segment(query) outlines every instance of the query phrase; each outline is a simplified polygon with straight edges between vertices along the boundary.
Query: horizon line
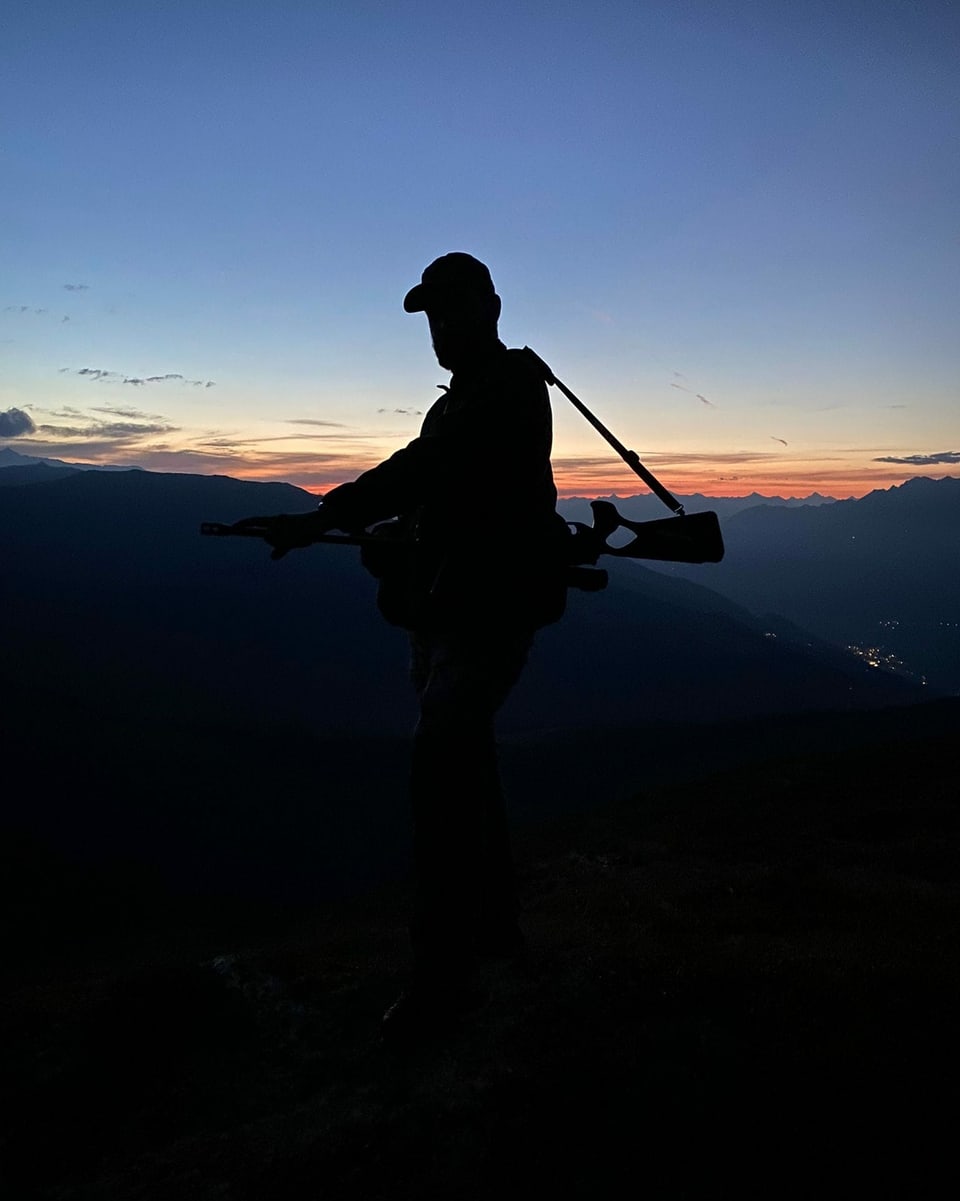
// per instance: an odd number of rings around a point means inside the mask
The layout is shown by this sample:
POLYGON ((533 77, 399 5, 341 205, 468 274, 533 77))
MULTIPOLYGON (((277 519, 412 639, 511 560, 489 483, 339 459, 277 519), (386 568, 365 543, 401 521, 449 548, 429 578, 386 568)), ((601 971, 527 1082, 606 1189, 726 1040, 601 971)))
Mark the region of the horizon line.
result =
MULTIPOLYGON (((802 500, 815 496, 830 500, 859 499, 871 492, 900 486, 913 479, 941 480, 948 478, 960 478, 960 474, 895 473, 884 470, 848 473, 841 471, 822 473, 828 478, 820 478, 814 473, 799 473, 795 480, 779 474, 773 479, 752 476, 746 479, 691 478, 686 472, 671 481, 670 491, 682 498, 740 499, 756 495, 765 499, 802 500)), ((266 464, 245 464, 241 462, 157 463, 146 467, 142 462, 112 463, 69 460, 56 457, 56 461, 80 469, 98 469, 141 470, 158 474, 183 474, 201 477, 219 475, 249 483, 285 483, 318 497, 360 474, 328 479, 304 478, 307 473, 293 471, 287 475, 277 471, 263 470, 266 464)), ((556 482, 559 501, 616 498, 620 500, 653 494, 639 479, 635 488, 629 487, 630 481, 601 476, 592 480, 564 481, 561 473, 556 482)), ((25 454, 8 445, 2 447, 31 462, 38 463, 55 457, 25 454)), ((180 458, 176 452, 166 452, 172 460, 180 458)), ((330 475, 341 476, 341 470, 330 475)))

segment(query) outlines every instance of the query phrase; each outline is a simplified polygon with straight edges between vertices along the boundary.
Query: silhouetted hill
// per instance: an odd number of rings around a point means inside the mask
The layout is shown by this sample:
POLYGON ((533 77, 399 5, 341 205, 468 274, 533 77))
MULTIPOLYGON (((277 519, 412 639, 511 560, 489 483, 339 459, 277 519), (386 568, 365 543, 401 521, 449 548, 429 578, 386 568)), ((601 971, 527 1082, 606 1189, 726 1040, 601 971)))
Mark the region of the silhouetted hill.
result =
MULTIPOLYGON (((0 489, 0 586, 14 638, 10 669, 53 684, 65 695, 88 704, 114 697, 149 714, 167 710, 175 697, 176 712, 304 722, 316 730, 389 733, 408 731, 413 713, 405 679, 406 640, 380 620, 373 605, 375 589, 353 550, 318 548, 272 563, 263 545, 244 540, 201 539, 196 531, 202 519, 232 521, 245 514, 308 510, 315 499, 291 486, 252 484, 223 477, 85 472, 46 483, 0 489)), ((503 717, 507 728, 536 729, 578 725, 586 708, 594 723, 627 724, 652 718, 705 720, 772 712, 902 703, 921 696, 906 683, 868 670, 854 659, 767 637, 762 622, 685 583, 672 585, 636 564, 614 564, 611 588, 599 596, 574 593, 565 620, 543 633, 526 676, 503 717)))
POLYGON ((40 458, 23 454, 8 447, 0 447, 0 469, 6 469, 12 467, 23 468, 41 466, 67 466, 63 461, 40 458))
MULTIPOLYGON (((353 549, 318 547, 274 563, 258 541, 200 538, 199 521, 311 508, 314 498, 288 485, 252 484, 223 477, 85 472, 0 490, 0 601, 4 605, 6 640, 0 667, 0 708, 6 743, 31 772, 23 787, 6 791, 4 820, 69 857, 147 864, 187 891, 224 889, 273 897, 334 896, 383 878, 404 864, 408 838, 403 793, 414 702, 407 680, 407 640, 378 617, 374 586, 353 549)), ((504 770, 516 816, 544 816, 578 806, 595 785, 608 797, 633 784, 636 771, 709 770, 723 746, 695 725, 795 712, 845 714, 919 699, 922 691, 835 651, 778 636, 735 604, 699 585, 667 579, 636 564, 613 562, 611 588, 599 596, 573 593, 565 620, 540 633, 528 670, 503 713, 504 770)), ((769 734, 747 733, 739 740, 741 758, 762 748, 769 734)))
POLYGON ((33 483, 51 482, 74 474, 79 470, 66 464, 59 466, 49 465, 42 462, 30 464, 7 466, 0 469, 0 487, 10 487, 33 483))
POLYGON ((536 728, 578 727, 586 716, 593 725, 623 725, 654 720, 701 721, 822 709, 854 709, 923 699, 918 686, 859 664, 848 654, 804 635, 782 636, 768 623, 703 588, 661 588, 662 577, 635 562, 612 560, 606 564, 611 575, 611 588, 599 595, 572 594, 564 622, 542 631, 532 654, 530 670, 506 705, 503 728, 514 729, 514 714, 522 708, 538 713, 536 728))
POLYGON ((480 976, 485 1002, 449 1033, 404 1054, 377 1045, 378 1017, 406 979, 405 889, 392 887, 334 905, 268 911, 227 902, 176 902, 150 874, 67 866, 20 843, 19 871, 2 873, 12 934, 3 957, 5 1066, 0 1091, 8 1111, 1 1142, 9 1195, 41 1201, 170 1201, 329 1198, 333 1201, 570 1196, 593 1200, 633 1191, 667 1201, 704 1197, 935 1197, 952 1169, 957 1007, 960 993, 956 940, 957 703, 942 702, 899 734, 890 714, 854 714, 868 742, 817 753, 798 750, 668 787, 661 784, 591 813, 521 829, 516 844, 523 920, 532 948, 529 968, 489 965, 480 976))
POLYGON ((225 478, 139 472, 79 473, 53 482, 0 489, 0 586, 10 629, 18 631, 8 650, 7 670, 49 684, 72 710, 76 704, 141 713, 145 721, 164 714, 283 722, 296 717, 320 729, 406 730, 411 710, 404 686, 402 640, 376 623, 372 610, 374 583, 360 567, 355 551, 291 556, 281 564, 271 562, 265 546, 244 540, 202 539, 197 530, 202 519, 231 521, 259 512, 302 511, 315 505, 314 498, 288 485, 248 483, 225 478), (371 652, 364 649, 369 633, 377 644, 371 652), (408 702, 401 718, 393 711, 408 702))
POLYGON ((0 447, 0 482, 3 482, 3 471, 11 467, 28 468, 44 466, 74 470, 86 470, 112 472, 119 471, 141 470, 140 468, 120 467, 113 465, 78 463, 67 463, 63 460, 33 456, 23 454, 8 447, 0 447))
POLYGON ((757 614, 773 612, 833 642, 876 649, 875 660, 889 654, 902 661, 907 670, 926 677, 934 687, 960 693, 960 541, 956 534, 960 517, 960 478, 916 478, 898 487, 876 491, 862 498, 811 508, 753 507, 734 516, 724 524, 727 553, 723 563, 706 567, 659 565, 655 568, 672 576, 706 583, 757 614))

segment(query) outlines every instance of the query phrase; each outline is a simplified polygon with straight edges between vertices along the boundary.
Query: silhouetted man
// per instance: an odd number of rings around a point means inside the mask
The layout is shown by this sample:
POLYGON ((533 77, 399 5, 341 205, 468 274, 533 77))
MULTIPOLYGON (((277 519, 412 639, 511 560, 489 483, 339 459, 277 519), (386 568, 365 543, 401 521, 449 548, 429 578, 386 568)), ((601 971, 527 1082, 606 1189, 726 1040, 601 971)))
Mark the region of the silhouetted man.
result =
POLYGON ((536 628, 560 617, 566 599, 560 548, 567 527, 555 511, 557 497, 551 470, 551 412, 543 376, 524 351, 507 349, 497 336, 501 304, 487 267, 468 254, 448 253, 430 264, 404 299, 405 311, 426 313, 436 358, 453 375, 449 386, 426 414, 419 437, 378 466, 326 494, 317 513, 272 519, 268 536, 277 556, 332 528, 355 533, 392 517, 398 542, 385 542, 378 602, 387 619, 411 631, 413 682, 420 700, 411 774, 414 839, 415 897, 411 923, 414 983, 384 1015, 384 1035, 401 1037, 433 1028, 473 1003, 468 974, 476 956, 512 956, 522 951, 504 806, 497 771, 493 718, 521 673, 536 628))

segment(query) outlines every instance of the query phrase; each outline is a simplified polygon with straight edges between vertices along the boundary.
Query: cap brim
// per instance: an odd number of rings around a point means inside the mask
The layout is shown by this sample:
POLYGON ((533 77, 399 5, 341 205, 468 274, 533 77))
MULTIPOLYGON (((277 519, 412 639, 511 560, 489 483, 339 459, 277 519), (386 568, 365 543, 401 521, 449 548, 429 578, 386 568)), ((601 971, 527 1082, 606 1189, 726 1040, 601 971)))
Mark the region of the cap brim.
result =
POLYGON ((408 313, 423 312, 426 308, 426 292, 422 283, 413 287, 406 295, 403 302, 403 308, 408 313))

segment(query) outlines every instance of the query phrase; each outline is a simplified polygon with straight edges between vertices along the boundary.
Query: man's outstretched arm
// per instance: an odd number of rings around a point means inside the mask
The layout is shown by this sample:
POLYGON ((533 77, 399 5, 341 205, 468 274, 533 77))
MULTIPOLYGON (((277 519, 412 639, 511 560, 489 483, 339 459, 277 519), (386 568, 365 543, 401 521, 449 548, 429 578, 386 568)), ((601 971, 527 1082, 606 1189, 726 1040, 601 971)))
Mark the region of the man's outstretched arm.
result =
POLYGON ((250 530, 255 531, 273 548, 271 558, 277 561, 292 549, 308 547, 316 540, 316 536, 327 531, 318 520, 319 512, 310 512, 305 514, 258 516, 243 519, 235 523, 232 528, 238 531, 250 530))
POLYGON ((444 468, 446 449, 438 439, 420 437, 379 465, 363 473, 355 480, 339 486, 325 496, 316 510, 305 513, 250 517, 235 523, 234 528, 254 530, 273 548, 272 559, 280 559, 290 551, 313 545, 321 536, 333 530, 356 534, 379 521, 388 519, 417 506, 432 492, 444 468))

